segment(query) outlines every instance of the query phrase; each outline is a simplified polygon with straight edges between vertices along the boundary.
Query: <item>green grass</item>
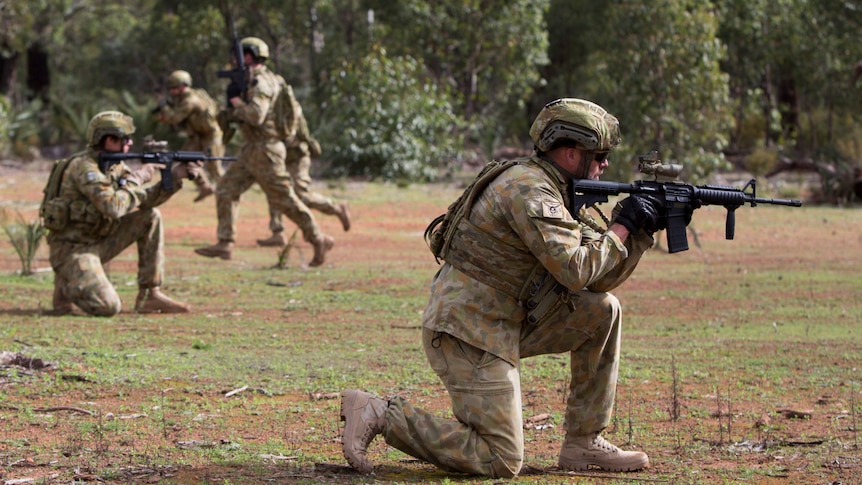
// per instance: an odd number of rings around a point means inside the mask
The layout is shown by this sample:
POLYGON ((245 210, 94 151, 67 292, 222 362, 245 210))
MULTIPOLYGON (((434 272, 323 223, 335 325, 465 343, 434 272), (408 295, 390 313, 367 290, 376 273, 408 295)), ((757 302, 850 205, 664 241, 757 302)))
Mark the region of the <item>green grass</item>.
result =
MULTIPOLYGON (((51 373, 0 369, 0 465, 29 457, 45 463, 68 482, 82 465, 105 481, 119 483, 161 476, 161 483, 463 483, 490 484, 499 482, 443 473, 375 441, 370 452, 378 468, 376 478, 316 469, 321 465, 345 465, 339 445, 338 399, 314 399, 311 393, 334 393, 356 387, 384 395, 399 394, 448 416, 446 392, 424 359, 419 331, 430 279, 437 267, 420 236, 427 223, 459 193, 450 187, 359 184, 334 195, 349 198, 356 222, 350 233, 342 234, 335 218, 320 221, 338 239, 332 262, 319 269, 303 270, 298 254, 290 255, 287 269, 276 269, 277 251, 253 247, 253 238, 267 235, 265 203, 260 192, 250 191, 242 201, 241 223, 245 224, 234 260, 213 262, 193 255, 192 248, 213 242, 215 222, 214 208, 191 205, 192 190, 166 208, 167 270, 164 291, 194 307, 189 315, 148 316, 125 313, 110 319, 82 316, 46 317, 39 310, 50 308, 53 274, 43 271, 25 278, 15 273, 16 256, 10 245, 0 242, 3 258, 0 351, 20 352, 54 364, 51 373), (72 406, 92 411, 94 415, 36 410, 53 406, 72 406), (178 441, 213 441, 214 447, 180 449, 178 441), (207 240, 182 234, 182 228, 207 227, 207 240), (288 460, 266 461, 261 455, 288 456, 288 460)), ((812 207, 798 209, 763 207, 738 209, 735 241, 724 240, 724 210, 708 207, 694 213, 701 247, 673 255, 649 252, 632 278, 614 292, 624 306, 624 331, 616 416, 607 434, 610 441, 649 452, 654 467, 637 475, 588 478, 526 471, 515 483, 627 483, 644 479, 667 483, 807 483, 850 482, 862 464, 856 429, 862 407, 858 369, 862 368, 862 279, 859 274, 862 215, 859 210, 812 207), (812 420, 785 420, 776 411, 783 407, 815 410, 812 420), (682 409, 678 422, 669 418, 675 384, 682 409), (768 428, 756 429, 752 424, 765 413, 773 419, 768 428), (787 445, 790 440, 823 439, 817 446, 787 445), (722 407, 731 409, 731 418, 714 416, 722 407), (766 449, 745 448, 745 443, 767 443, 766 449)), ((548 412, 550 428, 526 430, 527 466, 553 468, 563 431, 564 396, 569 374, 568 355, 548 355, 523 361, 522 376, 526 418, 548 412)), ((133 248, 110 265, 110 276, 127 307, 136 297, 133 248)), ((14 468, 0 479, 35 476, 46 470, 14 468)), ((33 265, 48 266, 44 247, 33 265)))

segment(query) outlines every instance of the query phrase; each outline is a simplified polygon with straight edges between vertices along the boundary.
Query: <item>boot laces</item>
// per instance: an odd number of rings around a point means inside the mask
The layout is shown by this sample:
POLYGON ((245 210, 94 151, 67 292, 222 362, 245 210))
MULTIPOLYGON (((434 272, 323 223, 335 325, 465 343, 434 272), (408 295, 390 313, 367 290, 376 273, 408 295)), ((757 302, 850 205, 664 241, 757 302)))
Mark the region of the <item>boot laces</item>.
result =
POLYGON ((601 435, 598 435, 593 439, 592 444, 597 448, 608 452, 615 453, 619 452, 619 448, 605 440, 601 435))

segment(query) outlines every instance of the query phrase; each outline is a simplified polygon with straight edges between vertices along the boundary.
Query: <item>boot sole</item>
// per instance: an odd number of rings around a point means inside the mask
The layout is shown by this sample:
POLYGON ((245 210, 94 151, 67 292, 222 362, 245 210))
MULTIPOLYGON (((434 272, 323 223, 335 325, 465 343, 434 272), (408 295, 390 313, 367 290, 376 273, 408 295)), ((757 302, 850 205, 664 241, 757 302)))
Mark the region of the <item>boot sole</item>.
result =
POLYGON ((286 246, 286 244, 281 244, 264 242, 263 240, 257 240, 257 245, 263 247, 275 247, 282 248, 286 246))
POLYGON ((649 467, 649 463, 641 464, 634 464, 626 466, 604 466, 593 461, 576 461, 564 464, 559 462, 558 467, 563 470, 572 471, 586 471, 593 470, 597 468, 603 471, 614 472, 633 472, 642 470, 649 467))
POLYGON ((219 258, 223 260, 231 260, 231 254, 217 253, 211 253, 204 251, 200 249, 195 249, 195 253, 202 256, 212 258, 219 258))

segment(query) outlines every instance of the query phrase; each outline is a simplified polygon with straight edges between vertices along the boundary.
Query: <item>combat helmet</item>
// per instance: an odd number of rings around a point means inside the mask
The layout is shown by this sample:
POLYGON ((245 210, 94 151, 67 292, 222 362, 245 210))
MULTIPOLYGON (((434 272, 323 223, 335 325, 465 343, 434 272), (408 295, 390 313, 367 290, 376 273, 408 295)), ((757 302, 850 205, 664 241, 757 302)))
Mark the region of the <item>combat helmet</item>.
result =
POLYGON ((561 98, 547 104, 536 117, 530 129, 530 135, 538 149, 544 152, 549 151, 562 141, 572 141, 583 146, 587 150, 596 152, 609 151, 621 142, 621 138, 618 119, 595 103, 581 99, 571 98, 561 98))
POLYGON ((114 136, 120 138, 131 136, 135 131, 134 121, 131 117, 118 111, 104 111, 95 115, 90 121, 86 131, 85 138, 91 147, 97 147, 105 136, 114 136))
POLYGON ((255 37, 245 37, 240 42, 244 51, 249 51, 257 59, 269 59, 269 47, 262 39, 255 37))
POLYGON ((177 88, 183 85, 190 87, 192 86, 192 80, 191 76, 187 71, 181 70, 176 70, 171 73, 167 79, 167 87, 170 89, 177 88))

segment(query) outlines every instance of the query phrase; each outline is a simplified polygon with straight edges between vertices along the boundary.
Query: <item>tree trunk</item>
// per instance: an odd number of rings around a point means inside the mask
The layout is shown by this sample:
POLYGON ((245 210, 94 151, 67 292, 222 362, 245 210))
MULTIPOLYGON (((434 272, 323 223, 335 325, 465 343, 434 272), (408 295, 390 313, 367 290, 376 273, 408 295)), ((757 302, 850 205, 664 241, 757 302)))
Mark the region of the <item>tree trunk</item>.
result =
POLYGON ((41 43, 36 42, 27 48, 27 86, 29 90, 28 97, 31 100, 38 98, 47 104, 49 101, 48 94, 48 90, 50 86, 50 72, 48 64, 48 54, 41 43))
POLYGON ((14 94, 15 80, 18 62, 20 56, 18 52, 13 52, 10 56, 0 55, 0 93, 10 98, 12 98, 14 94))

